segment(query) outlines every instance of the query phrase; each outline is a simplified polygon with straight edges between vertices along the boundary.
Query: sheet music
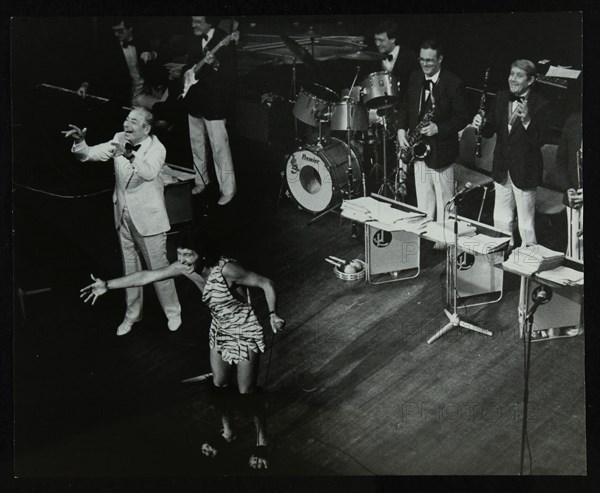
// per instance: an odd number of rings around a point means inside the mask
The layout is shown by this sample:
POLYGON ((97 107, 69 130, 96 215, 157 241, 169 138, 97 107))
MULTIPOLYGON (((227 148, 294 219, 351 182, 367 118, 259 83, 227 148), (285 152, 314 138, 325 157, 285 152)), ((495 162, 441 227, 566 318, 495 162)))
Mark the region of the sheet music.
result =
POLYGON ((584 278, 584 273, 580 272, 568 267, 561 266, 553 269, 544 271, 537 274, 537 277, 554 283, 566 286, 583 286, 584 278))
POLYGON ((546 77, 558 77, 570 79, 577 79, 582 71, 578 70, 556 66, 550 66, 547 73, 546 72, 546 77))
POLYGON ((464 251, 468 251, 472 253, 480 254, 484 255, 490 253, 497 252, 505 249, 511 238, 497 238, 482 234, 477 234, 472 236, 459 236, 458 241, 459 248, 464 251))

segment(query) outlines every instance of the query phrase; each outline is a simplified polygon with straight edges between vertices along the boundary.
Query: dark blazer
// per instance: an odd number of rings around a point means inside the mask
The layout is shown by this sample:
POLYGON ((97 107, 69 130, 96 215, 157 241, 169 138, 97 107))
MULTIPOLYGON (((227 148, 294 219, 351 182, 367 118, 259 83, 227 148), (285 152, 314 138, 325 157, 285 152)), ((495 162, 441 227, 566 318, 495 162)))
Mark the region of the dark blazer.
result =
POLYGON ((419 65, 417 59, 417 54, 404 46, 401 46, 398 56, 392 70, 392 74, 396 76, 400 83, 400 92, 405 91, 409 80, 410 74, 414 71, 419 69, 419 65))
MULTIPOLYGON (((232 42, 220 48, 215 54, 215 58, 220 62, 217 70, 207 64, 203 66, 197 76, 198 82, 189 89, 184 101, 188 113, 193 116, 206 118, 208 120, 218 120, 228 118, 234 106, 235 94, 236 60, 235 44, 232 42)), ((200 37, 194 36, 190 43, 187 55, 188 65, 186 69, 204 58, 205 53, 202 49, 202 41, 200 37)), ((211 50, 228 35, 222 30, 216 27, 213 36, 207 45, 206 50, 211 50)))
POLYGON ((503 91, 499 92, 486 117, 486 121, 482 128, 482 135, 487 138, 496 133, 497 137, 492 168, 492 178, 500 183, 506 179, 508 171, 515 186, 521 189, 530 189, 541 185, 543 178, 543 160, 541 150, 547 136, 547 114, 548 102, 532 89, 527 99, 531 122, 526 130, 518 117, 509 134, 508 128, 509 114, 509 91, 503 91))
MULTIPOLYGON (((424 136, 423 141, 430 144, 432 151, 425 161, 428 166, 434 169, 439 169, 447 166, 456 161, 459 151, 458 132, 465 127, 469 119, 464 97, 463 83, 457 76, 442 68, 439 78, 433 89, 433 94, 435 101, 435 108, 433 121, 438 127, 438 134, 431 137, 424 136)), ((419 108, 423 83, 426 77, 420 69, 411 73, 403 99, 399 117, 399 128, 409 132, 420 122, 420 113, 419 108)))

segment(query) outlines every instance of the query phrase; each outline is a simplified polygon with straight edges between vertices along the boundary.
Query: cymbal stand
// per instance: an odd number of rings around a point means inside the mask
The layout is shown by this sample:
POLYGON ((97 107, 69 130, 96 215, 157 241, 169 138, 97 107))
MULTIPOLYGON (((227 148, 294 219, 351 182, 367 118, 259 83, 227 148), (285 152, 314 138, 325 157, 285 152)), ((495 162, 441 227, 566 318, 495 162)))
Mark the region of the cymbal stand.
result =
MULTIPOLYGON (((351 135, 352 129, 351 130, 350 108, 346 108, 347 123, 347 127, 346 131, 347 135, 347 174, 348 184, 347 199, 350 200, 353 198, 354 180, 352 162, 351 135)), ((351 236, 354 238, 358 238, 359 235, 358 230, 358 226, 356 221, 352 221, 351 226, 351 236)))
POLYGON ((407 169, 405 165, 402 160, 398 159, 396 169, 393 174, 393 186, 394 190, 395 200, 402 202, 406 202, 407 191, 407 187, 406 183, 407 179, 407 169))
POLYGON ((457 276, 458 252, 458 218, 457 213, 456 200, 459 194, 457 194, 447 203, 442 214, 446 214, 447 209, 452 207, 454 218, 453 224, 454 228, 454 234, 453 243, 447 245, 446 287, 447 291, 447 305, 451 304, 452 312, 445 308, 444 311, 449 321, 446 325, 426 341, 430 344, 451 330, 456 327, 461 327, 490 336, 493 336, 492 332, 478 327, 470 323, 461 320, 458 314, 458 299, 457 276))
POLYGON ((378 194, 385 197, 388 190, 392 193, 392 198, 396 199, 396 194, 394 188, 390 183, 388 179, 387 172, 387 137, 388 133, 387 126, 387 116, 383 114, 382 119, 383 123, 382 138, 383 161, 382 165, 383 171, 383 180, 378 190, 378 194))
MULTIPOLYGON (((293 57, 292 66, 292 78, 290 88, 290 90, 292 93, 289 98, 289 101, 295 104, 297 100, 297 80, 296 61, 296 57, 293 57)), ((297 145, 300 140, 298 136, 298 122, 296 118, 294 118, 294 141, 297 145)))

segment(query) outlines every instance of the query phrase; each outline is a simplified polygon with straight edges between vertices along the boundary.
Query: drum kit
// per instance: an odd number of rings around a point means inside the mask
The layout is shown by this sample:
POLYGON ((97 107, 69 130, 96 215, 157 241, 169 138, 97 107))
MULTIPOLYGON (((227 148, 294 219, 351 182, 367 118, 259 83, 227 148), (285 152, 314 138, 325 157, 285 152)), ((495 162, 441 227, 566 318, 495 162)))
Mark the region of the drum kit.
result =
MULTIPOLYGON (((298 139, 297 122, 296 127, 296 139, 300 146, 287 157, 284 176, 289 194, 302 209, 319 214, 314 220, 339 207, 343 199, 349 199, 366 194, 366 179, 362 162, 362 154, 357 147, 357 142, 382 149, 382 162, 373 162, 372 172, 382 166, 383 178, 377 193, 384 195, 391 194, 395 200, 403 200, 404 176, 398 169, 388 178, 387 167, 388 116, 400 102, 399 83, 394 75, 384 71, 372 73, 364 78, 360 85, 356 85, 360 68, 357 72, 349 89, 344 90, 342 96, 326 86, 316 83, 303 84, 295 99, 292 112, 295 120, 318 130, 316 142, 298 139), (345 139, 323 135, 324 128, 331 132, 345 133, 345 139)), ((344 59, 358 61, 375 61, 383 59, 385 55, 364 51, 340 55, 344 59)), ((281 37, 299 59, 309 58, 308 52, 288 38, 281 37)))

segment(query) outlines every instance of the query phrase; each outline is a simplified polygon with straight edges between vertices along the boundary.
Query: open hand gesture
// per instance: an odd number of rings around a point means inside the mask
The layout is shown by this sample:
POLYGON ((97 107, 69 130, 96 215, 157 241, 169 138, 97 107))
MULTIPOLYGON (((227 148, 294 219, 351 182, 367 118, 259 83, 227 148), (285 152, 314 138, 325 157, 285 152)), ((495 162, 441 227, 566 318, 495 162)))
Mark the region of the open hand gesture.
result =
POLYGON ((97 278, 91 273, 91 277, 95 282, 81 289, 80 292, 81 293, 80 298, 86 298, 82 301, 87 302, 91 300, 91 304, 93 305, 98 297, 104 294, 108 291, 107 282, 98 278, 97 278))
POLYGON ((85 138, 86 133, 88 128, 81 129, 75 125, 69 124, 70 129, 60 132, 64 134, 65 138, 72 137, 76 143, 82 142, 85 138))
POLYGON ((529 110, 528 107, 527 100, 518 103, 515 111, 517 116, 521 118, 523 124, 526 125, 530 122, 529 110))

